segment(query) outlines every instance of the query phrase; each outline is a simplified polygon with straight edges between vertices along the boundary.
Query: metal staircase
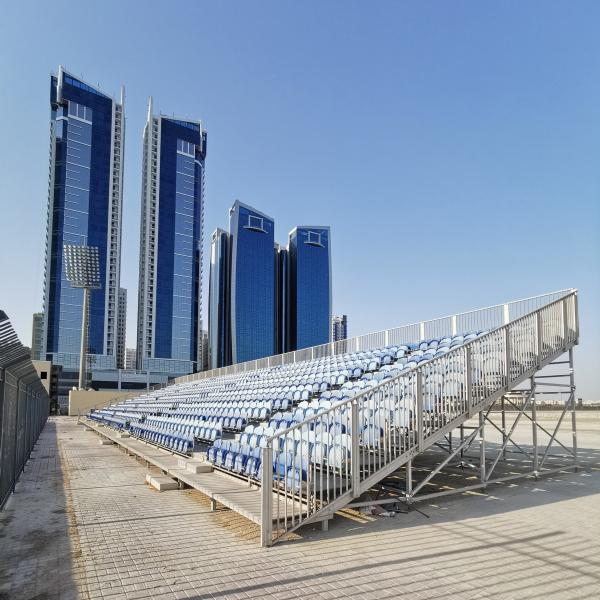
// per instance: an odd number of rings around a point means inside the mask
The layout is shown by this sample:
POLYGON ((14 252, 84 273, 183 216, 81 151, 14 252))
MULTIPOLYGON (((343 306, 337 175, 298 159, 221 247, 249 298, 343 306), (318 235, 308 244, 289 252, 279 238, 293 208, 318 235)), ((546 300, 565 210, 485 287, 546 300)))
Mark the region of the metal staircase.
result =
MULTIPOLYGON (((261 494, 262 500, 261 544, 267 547, 301 526, 330 518, 379 482, 402 467, 407 466, 407 502, 412 499, 427 481, 422 481, 413 490, 411 464, 415 457, 443 440, 468 420, 478 416, 479 424, 449 454, 442 466, 482 435, 489 410, 498 401, 527 381, 532 382, 521 411, 534 401, 536 374, 568 352, 571 378, 569 401, 574 411, 574 385, 572 379, 572 348, 578 343, 579 333, 576 289, 437 320, 411 329, 396 330, 393 337, 386 331, 380 343, 408 343, 418 341, 426 336, 447 336, 462 330, 486 329, 490 331, 439 357, 420 364, 407 374, 398 375, 360 394, 271 437, 262 452, 261 494), (340 444, 325 456, 312 455, 308 449, 322 431, 329 430, 333 423, 336 427, 340 444), (290 465, 284 463, 272 476, 274 455, 286 457, 293 444, 296 454, 289 453, 290 465), (290 476, 290 467, 294 467, 297 476, 290 476), (278 505, 283 507, 281 515, 277 510, 278 505)), ((497 459, 486 474, 484 457, 482 461, 481 487, 488 483, 497 459)), ((503 452, 511 439, 503 431, 503 452)), ((345 351, 352 350, 354 341, 348 339, 345 351)))

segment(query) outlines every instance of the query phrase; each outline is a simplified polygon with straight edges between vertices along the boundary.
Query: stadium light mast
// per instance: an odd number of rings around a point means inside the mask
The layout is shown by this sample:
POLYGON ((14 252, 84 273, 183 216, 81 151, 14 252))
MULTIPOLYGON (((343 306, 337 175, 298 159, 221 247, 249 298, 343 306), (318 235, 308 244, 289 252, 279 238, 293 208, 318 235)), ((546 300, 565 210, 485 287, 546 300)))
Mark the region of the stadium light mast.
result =
POLYGON ((64 244, 65 269, 66 277, 73 288, 83 288, 83 305, 79 376, 78 388, 83 390, 86 381, 89 319, 89 302, 92 289, 101 289, 100 278, 99 259, 98 248, 94 246, 78 245, 72 245, 64 244))

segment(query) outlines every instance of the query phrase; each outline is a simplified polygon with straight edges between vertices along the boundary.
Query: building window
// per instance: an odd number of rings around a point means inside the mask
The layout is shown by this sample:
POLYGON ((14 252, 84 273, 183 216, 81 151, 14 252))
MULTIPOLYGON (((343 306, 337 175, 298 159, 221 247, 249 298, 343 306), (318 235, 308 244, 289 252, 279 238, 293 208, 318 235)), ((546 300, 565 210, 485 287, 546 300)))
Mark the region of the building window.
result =
POLYGON ((44 380, 47 379, 47 371, 41 371, 40 374, 40 379, 44 380))
POLYGON ((322 247, 323 245, 321 241, 321 234, 320 232, 308 231, 308 235, 306 243, 310 245, 318 246, 322 247))
POLYGON ((263 218, 253 215, 248 215, 248 222, 245 228, 263 232, 266 232, 264 228, 264 222, 263 218))
POLYGON ((184 140, 178 139, 177 142, 177 151, 183 154, 194 157, 195 144, 188 142, 184 140))
POLYGON ((69 116, 77 117, 77 118, 91 122, 92 120, 92 109, 85 106, 69 100, 68 112, 69 116))

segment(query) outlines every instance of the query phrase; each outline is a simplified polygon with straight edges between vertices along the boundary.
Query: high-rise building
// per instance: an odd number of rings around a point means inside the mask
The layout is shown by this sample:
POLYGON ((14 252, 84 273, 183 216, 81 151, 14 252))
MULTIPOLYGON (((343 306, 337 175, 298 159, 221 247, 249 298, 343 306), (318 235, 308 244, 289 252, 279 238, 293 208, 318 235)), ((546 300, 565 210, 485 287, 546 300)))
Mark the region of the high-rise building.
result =
POLYGON ((332 317, 332 341, 334 342, 342 340, 348 338, 348 332, 347 315, 338 315, 332 317))
POLYGON ((289 323, 288 314, 289 276, 288 272, 289 258, 288 248, 276 243, 275 246, 275 275, 276 279, 275 288, 276 292, 275 307, 276 342, 275 347, 275 354, 285 353, 288 349, 289 323))
POLYGON ((64 244, 94 246, 98 248, 101 283, 101 288, 92 292, 90 301, 88 361, 96 368, 114 368, 116 364, 116 338, 118 293, 120 277, 122 190, 124 139, 124 89, 118 102, 97 88, 70 74, 60 67, 57 76, 51 76, 50 97, 50 162, 44 295, 44 358, 62 367, 58 395, 61 405, 68 401, 68 389, 78 380, 83 290, 71 287, 66 277, 64 266, 64 244))
POLYGON ((230 317, 231 359, 234 364, 272 355, 275 351, 275 270, 274 247, 274 222, 272 218, 251 207, 236 201, 230 210, 229 232, 230 244, 230 317))
POLYGON ((326 226, 297 227, 290 233, 288 247, 274 243, 274 220, 251 207, 236 201, 230 211, 229 233, 219 228, 212 235, 209 286, 209 368, 212 369, 312 346, 328 343, 331 339, 331 277, 330 228, 326 226))
POLYGON ((200 122, 154 114, 150 99, 143 139, 142 207, 141 211, 138 314, 137 335, 137 365, 139 369, 176 375, 191 373, 196 370, 200 352, 202 324, 201 316, 202 304, 202 245, 204 202, 204 177, 207 137, 200 122))
POLYGON ((126 325, 127 305, 127 290, 124 288, 119 288, 117 316, 117 368, 121 369, 125 368, 126 325))
POLYGON ((136 349, 132 348, 125 348, 125 360, 124 369, 129 370, 136 370, 136 349))
POLYGON ((38 361, 44 360, 45 354, 43 349, 44 327, 44 314, 40 312, 34 313, 33 312, 32 327, 31 358, 38 361))
POLYGON ((212 369, 223 367, 231 364, 231 343, 229 327, 230 275, 229 239, 229 234, 221 229, 216 229, 212 236, 210 260, 208 322, 209 322, 208 339, 209 352, 208 367, 212 369))
POLYGON ((325 226, 298 226, 289 233, 288 252, 289 256, 288 319, 289 324, 287 350, 290 351, 323 344, 330 342, 331 304, 331 275, 330 228, 325 226))
POLYGON ((201 330, 201 350, 200 357, 198 361, 198 371, 204 371, 208 370, 209 366, 209 345, 208 330, 201 330))

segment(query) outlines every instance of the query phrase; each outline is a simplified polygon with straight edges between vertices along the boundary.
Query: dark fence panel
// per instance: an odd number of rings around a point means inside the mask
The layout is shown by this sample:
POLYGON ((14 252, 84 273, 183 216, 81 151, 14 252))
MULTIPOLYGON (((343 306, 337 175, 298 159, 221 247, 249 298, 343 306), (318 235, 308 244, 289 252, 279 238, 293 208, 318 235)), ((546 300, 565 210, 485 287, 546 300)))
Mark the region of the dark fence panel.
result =
POLYGON ((16 482, 23 471, 26 463, 45 423, 49 412, 49 397, 31 361, 29 350, 22 345, 12 327, 6 314, 0 309, 0 510, 14 489, 16 482))

